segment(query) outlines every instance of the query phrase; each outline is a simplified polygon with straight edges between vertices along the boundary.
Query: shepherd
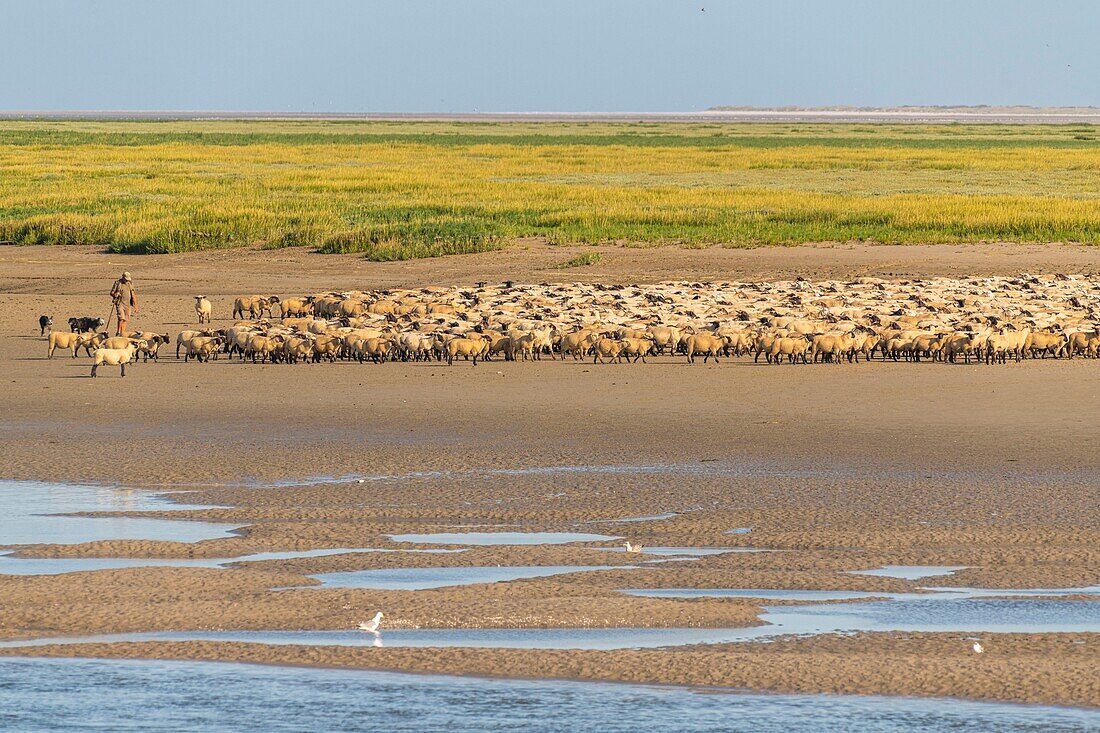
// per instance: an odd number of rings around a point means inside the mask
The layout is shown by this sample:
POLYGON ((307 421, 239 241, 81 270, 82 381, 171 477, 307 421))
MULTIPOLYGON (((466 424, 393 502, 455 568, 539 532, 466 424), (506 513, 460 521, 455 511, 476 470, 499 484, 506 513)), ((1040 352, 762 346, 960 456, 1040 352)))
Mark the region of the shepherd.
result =
POLYGON ((132 314, 137 312, 136 292, 129 271, 122 273, 121 278, 114 283, 110 294, 115 306, 115 313, 117 317, 117 324, 116 335, 121 336, 127 334, 127 326, 132 314))

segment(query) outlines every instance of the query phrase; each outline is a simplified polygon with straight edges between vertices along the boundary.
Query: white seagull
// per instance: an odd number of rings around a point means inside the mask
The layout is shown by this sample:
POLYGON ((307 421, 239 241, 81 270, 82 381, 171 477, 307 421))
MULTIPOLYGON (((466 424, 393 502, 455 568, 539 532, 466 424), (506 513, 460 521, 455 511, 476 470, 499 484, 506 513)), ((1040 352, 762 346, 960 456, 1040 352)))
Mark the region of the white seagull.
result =
POLYGON ((641 543, 633 544, 628 540, 624 545, 626 552, 631 553, 640 553, 644 547, 641 543))
POLYGON ((384 614, 380 611, 368 622, 360 623, 358 628, 363 631, 378 635, 380 634, 379 627, 384 614))
POLYGON ((978 654, 982 654, 984 650, 982 646, 979 642, 975 642, 972 647, 974 652, 978 654))

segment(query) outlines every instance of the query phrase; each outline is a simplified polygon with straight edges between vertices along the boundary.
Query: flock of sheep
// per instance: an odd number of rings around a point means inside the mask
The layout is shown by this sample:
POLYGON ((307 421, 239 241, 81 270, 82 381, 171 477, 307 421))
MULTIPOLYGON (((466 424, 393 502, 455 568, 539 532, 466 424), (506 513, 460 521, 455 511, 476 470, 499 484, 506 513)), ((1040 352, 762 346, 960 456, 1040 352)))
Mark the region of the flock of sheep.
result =
MULTIPOLYGON (((748 355, 771 364, 824 362, 836 364, 869 360, 1003 363, 1010 359, 1096 357, 1100 351, 1100 285, 1091 277, 1061 276, 893 281, 872 278, 820 282, 698 283, 678 282, 647 285, 558 284, 518 285, 511 282, 464 287, 322 293, 298 297, 241 296, 232 305, 233 325, 217 329, 211 325, 212 302, 198 295, 194 305, 200 327, 179 333, 175 340, 176 356, 184 361, 240 358, 255 363, 370 361, 470 360, 591 359, 595 362, 639 361, 658 354, 679 355, 690 362, 748 355)), ((50 355, 57 348, 85 349, 99 363, 121 364, 141 356, 155 359, 169 336, 144 331, 110 339, 104 334, 54 334, 50 335, 50 355)))

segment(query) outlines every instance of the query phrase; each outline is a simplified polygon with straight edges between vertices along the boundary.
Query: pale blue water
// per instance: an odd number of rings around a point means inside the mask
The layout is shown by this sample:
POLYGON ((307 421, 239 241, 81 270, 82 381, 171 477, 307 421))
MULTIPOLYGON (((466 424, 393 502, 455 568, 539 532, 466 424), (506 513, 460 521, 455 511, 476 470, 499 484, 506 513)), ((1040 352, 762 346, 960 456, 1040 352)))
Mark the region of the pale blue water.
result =
POLYGON ((465 567, 389 568, 319 574, 310 576, 322 581, 322 587, 339 588, 356 588, 386 590, 419 590, 486 583, 506 582, 519 579, 545 577, 572 573, 634 568, 630 566, 469 566, 465 567))
POLYGON ((767 600, 812 601, 835 601, 891 597, 890 593, 874 593, 862 591, 798 589, 719 589, 697 588, 673 588, 669 589, 626 589, 620 592, 636 596, 660 598, 688 598, 711 597, 749 598, 767 600))
POLYGON ((264 630, 260 631, 212 630, 140 632, 0 642, 0 647, 29 648, 51 644, 71 644, 158 641, 194 641, 239 642, 276 645, 407 647, 451 647, 472 648, 605 650, 667 647, 694 644, 712 644, 742 641, 761 635, 752 629, 658 628, 531 628, 509 629, 492 628, 460 629, 453 628, 387 629, 384 622, 379 636, 356 630, 264 630))
POLYGON ((306 731, 388 732, 431 731, 560 733, 708 733, 715 730, 733 733, 971 733, 1081 733, 1100 730, 1100 712, 1081 709, 933 699, 816 695, 781 695, 589 682, 503 680, 402 674, 370 671, 299 668, 201 662, 61 659, 7 659, 0 662, 0 729, 33 733, 52 731, 92 732, 209 733, 227 731, 261 731, 279 733, 306 731))
POLYGON ((853 571, 847 571, 851 574, 878 577, 885 577, 912 580, 917 580, 928 577, 949 576, 960 570, 967 569, 967 566, 909 566, 888 565, 878 568, 853 571))
POLYGON ((691 588, 645 589, 624 589, 620 592, 635 596, 661 598, 696 598, 707 597, 818 602, 880 598, 895 600, 956 600, 962 598, 1025 598, 1085 595, 1100 595, 1100 586, 1082 587, 1015 589, 992 589, 964 587, 921 587, 921 593, 907 593, 839 590, 792 589, 691 588))
POLYGON ((482 546, 501 545, 553 545, 577 542, 595 542, 622 539, 618 537, 600 534, 555 532, 463 532, 459 533, 401 534, 386 535, 391 539, 398 542, 429 544, 438 544, 482 546))
POLYGON ((70 544, 115 539, 179 541, 189 543, 230 536, 243 525, 136 517, 91 517, 54 515, 87 512, 137 512, 181 510, 203 508, 196 505, 177 504, 148 491, 101 487, 2 480, 0 484, 0 546, 41 543, 52 544, 70 544))
POLYGON ((321 557, 344 554, 384 552, 397 552, 397 550, 366 548, 338 548, 300 551, 264 552, 234 557, 216 558, 105 558, 84 557, 32 558, 16 557, 9 553, 0 555, 0 574, 13 575, 53 575, 77 572, 142 567, 181 567, 222 568, 231 564, 275 560, 321 557))
POLYGON ((1089 601, 1030 599, 1000 599, 962 598, 894 601, 881 601, 803 606, 769 607, 760 617, 761 621, 795 633, 861 632, 881 632, 1040 633, 1100 633, 1100 603, 1089 601))
MULTIPOLYGON (((748 553, 769 552, 773 550, 761 548, 737 547, 699 547, 677 546, 644 546, 639 554, 644 554, 668 557, 674 557, 678 556, 694 558, 734 553, 748 553)), ((608 551, 619 552, 626 552, 625 547, 615 547, 611 548, 596 548, 608 551)))
POLYGON ((784 635, 869 632, 1042 633, 1100 633, 1100 602, 1022 598, 1012 599, 954 598, 766 607, 759 618, 764 625, 741 628, 646 628, 388 629, 384 623, 380 637, 353 630, 165 631, 0 642, 0 646, 23 647, 55 643, 78 643, 136 641, 234 641, 282 645, 286 644, 356 646, 502 648, 577 649, 605 649, 650 648, 765 640, 784 635))

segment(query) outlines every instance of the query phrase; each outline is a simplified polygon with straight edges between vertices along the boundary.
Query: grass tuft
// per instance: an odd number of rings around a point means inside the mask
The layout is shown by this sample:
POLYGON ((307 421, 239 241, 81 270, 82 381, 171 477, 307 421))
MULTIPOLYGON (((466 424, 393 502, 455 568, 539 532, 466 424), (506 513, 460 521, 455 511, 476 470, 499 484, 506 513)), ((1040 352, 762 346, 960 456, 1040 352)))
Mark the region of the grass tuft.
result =
POLYGON ((597 252, 589 252, 580 254, 570 259, 553 266, 556 269, 567 269, 595 265, 601 261, 601 255, 597 252))

